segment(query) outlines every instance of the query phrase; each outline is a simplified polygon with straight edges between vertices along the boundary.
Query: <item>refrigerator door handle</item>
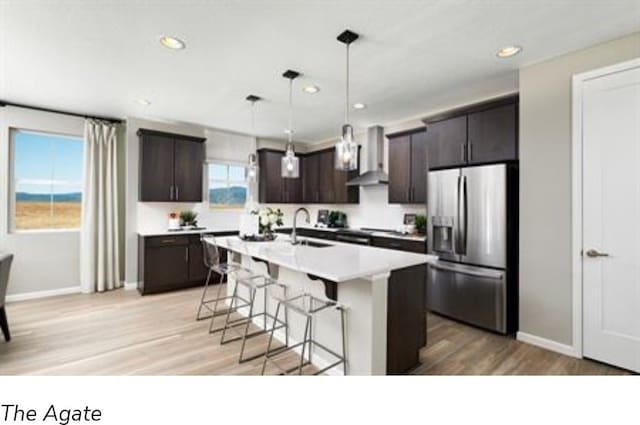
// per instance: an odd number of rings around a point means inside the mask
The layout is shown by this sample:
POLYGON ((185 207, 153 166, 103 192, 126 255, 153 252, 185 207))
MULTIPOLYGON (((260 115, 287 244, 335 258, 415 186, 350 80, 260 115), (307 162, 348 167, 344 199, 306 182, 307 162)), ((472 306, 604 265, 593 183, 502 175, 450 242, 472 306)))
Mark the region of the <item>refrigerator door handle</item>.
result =
POLYGON ((457 194, 456 198, 457 208, 456 212, 457 218, 455 237, 455 253, 461 255, 466 255, 467 239, 467 201, 466 180, 466 176, 458 176, 457 183, 457 194))
POLYGON ((451 272, 476 277, 489 279, 502 280, 504 277, 504 273, 496 271, 494 272, 486 270, 484 271, 478 271, 467 268, 445 265, 440 262, 435 263, 430 263, 429 266, 437 270, 451 272))
POLYGON ((464 174, 462 177, 462 197, 461 195, 462 203, 461 207, 462 213, 461 231, 462 237, 462 249, 460 252, 461 255, 467 255, 467 234, 468 218, 467 185, 467 178, 464 174))

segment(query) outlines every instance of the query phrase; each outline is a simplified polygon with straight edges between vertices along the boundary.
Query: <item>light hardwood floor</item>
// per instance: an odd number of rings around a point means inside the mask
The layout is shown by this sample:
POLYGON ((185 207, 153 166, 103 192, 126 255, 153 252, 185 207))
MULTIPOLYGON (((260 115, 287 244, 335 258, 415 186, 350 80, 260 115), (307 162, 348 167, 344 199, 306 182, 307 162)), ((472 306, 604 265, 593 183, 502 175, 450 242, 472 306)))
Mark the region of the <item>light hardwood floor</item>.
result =
MULTIPOLYGON (((224 374, 247 375, 260 373, 261 359, 238 365, 239 341, 220 346, 219 335, 207 334, 208 321, 195 322, 194 317, 201 291, 197 289, 142 297, 135 291, 120 290, 103 294, 63 296, 9 304, 7 308, 13 339, 10 343, 0 342, 0 374, 71 375, 203 375, 224 374)), ((626 372, 591 361, 573 359, 504 337, 472 328, 431 314, 428 318, 428 345, 421 352, 423 364, 413 372, 419 374, 620 374, 626 372)), ((248 354, 265 349, 267 338, 260 336, 250 340, 248 354)), ((294 354, 280 360, 285 368, 297 360, 294 354)))

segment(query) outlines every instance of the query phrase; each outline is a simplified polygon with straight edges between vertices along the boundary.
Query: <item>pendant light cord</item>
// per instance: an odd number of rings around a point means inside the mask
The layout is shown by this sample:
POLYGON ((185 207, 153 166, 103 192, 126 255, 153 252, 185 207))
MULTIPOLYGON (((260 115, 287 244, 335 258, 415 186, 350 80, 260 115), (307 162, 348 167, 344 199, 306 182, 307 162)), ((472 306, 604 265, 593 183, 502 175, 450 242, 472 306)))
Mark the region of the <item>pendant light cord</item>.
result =
MULTIPOLYGON (((292 135, 293 131, 292 127, 293 115, 292 94, 292 91, 293 79, 289 79, 289 124, 288 139, 289 145, 293 144, 292 143, 292 135)), ((292 148, 292 146, 288 146, 290 147, 288 148, 292 148)))
POLYGON ((349 80, 350 68, 349 53, 350 43, 347 43, 346 48, 346 94, 345 99, 346 97, 345 120, 345 124, 349 124, 349 93, 350 89, 349 80))

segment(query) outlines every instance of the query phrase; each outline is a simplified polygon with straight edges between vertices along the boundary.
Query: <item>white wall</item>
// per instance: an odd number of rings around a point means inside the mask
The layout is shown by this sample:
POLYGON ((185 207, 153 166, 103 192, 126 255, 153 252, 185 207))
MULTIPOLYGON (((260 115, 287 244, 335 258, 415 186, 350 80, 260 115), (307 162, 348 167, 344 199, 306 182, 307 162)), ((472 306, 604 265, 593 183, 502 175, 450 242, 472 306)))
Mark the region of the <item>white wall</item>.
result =
POLYGON ((520 78, 520 331, 567 345, 572 345, 572 327, 571 188, 571 77, 575 74, 640 57, 640 32, 635 34, 521 69, 520 78))
POLYGON ((9 181, 10 175, 9 158, 10 128, 19 128, 37 131, 57 133, 82 137, 84 125, 83 118, 10 107, 0 108, 0 251, 7 251, 13 253, 14 257, 7 294, 12 295, 41 291, 47 291, 80 286, 79 273, 79 231, 48 231, 28 233, 24 232, 10 233, 9 224, 10 195, 9 190, 9 181))

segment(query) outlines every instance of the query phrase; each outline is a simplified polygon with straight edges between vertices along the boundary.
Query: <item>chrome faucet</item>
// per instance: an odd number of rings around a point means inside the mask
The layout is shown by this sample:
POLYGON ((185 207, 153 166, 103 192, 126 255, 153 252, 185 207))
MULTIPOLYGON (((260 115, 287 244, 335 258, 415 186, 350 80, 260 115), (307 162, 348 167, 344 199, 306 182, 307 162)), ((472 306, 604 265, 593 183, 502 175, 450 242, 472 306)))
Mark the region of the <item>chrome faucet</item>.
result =
POLYGON ((297 216, 299 212, 304 212, 306 215, 306 223, 310 223, 310 215, 307 209, 303 207, 301 207, 296 210, 293 217, 293 226, 291 234, 291 243, 294 245, 298 243, 297 239, 297 235, 296 226, 297 216))

